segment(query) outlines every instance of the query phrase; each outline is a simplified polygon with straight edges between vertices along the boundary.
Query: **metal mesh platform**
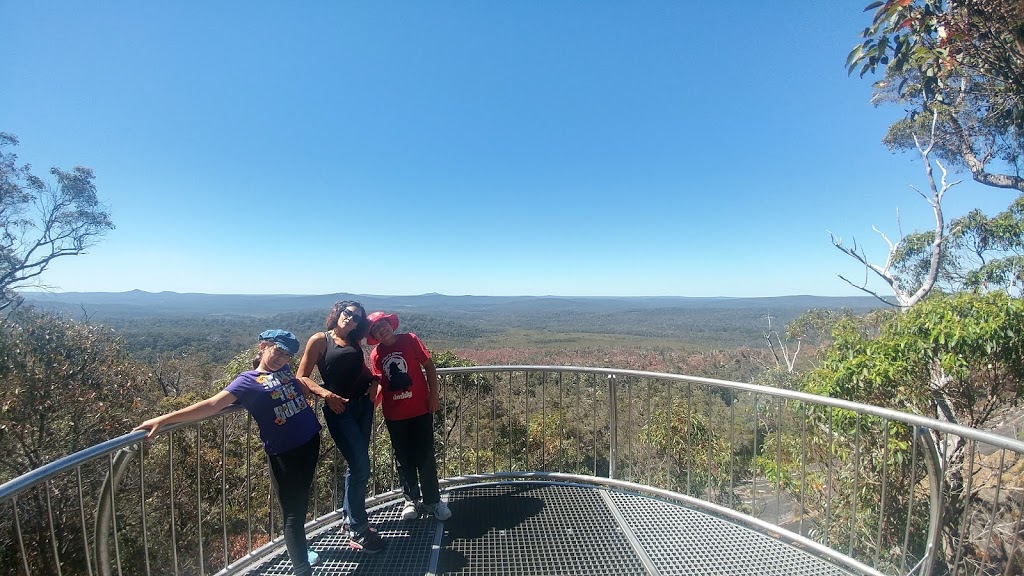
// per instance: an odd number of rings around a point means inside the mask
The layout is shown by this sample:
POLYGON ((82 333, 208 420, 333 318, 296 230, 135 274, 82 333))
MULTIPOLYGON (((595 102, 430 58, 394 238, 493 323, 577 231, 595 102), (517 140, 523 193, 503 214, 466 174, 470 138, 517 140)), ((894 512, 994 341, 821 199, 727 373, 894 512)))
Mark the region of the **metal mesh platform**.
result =
MULTIPOLYGON (((814 553, 737 524, 676 503, 606 487, 547 482, 519 481, 479 484, 450 488, 443 494, 454 514, 444 524, 428 517, 410 521, 400 521, 401 499, 370 509, 371 521, 387 544, 387 549, 373 556, 350 549, 340 524, 321 530, 310 537, 311 547, 321 555, 321 563, 313 568, 316 576, 359 574, 417 575, 430 574, 495 575, 499 574, 566 575, 658 574, 748 576, 837 576, 858 574, 814 553)), ((253 575, 291 575, 290 564, 281 546, 280 553, 245 573, 253 575)))

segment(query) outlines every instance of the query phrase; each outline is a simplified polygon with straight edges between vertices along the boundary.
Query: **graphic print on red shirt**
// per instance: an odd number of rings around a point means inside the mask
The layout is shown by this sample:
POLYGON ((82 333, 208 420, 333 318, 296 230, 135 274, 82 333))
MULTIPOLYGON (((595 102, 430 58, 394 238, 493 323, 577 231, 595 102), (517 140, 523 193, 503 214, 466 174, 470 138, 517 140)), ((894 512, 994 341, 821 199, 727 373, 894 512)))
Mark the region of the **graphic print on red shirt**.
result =
POLYGON ((395 334, 396 340, 390 345, 378 344, 371 353, 371 364, 373 373, 381 378, 382 388, 382 409, 385 418, 389 420, 402 420, 426 414, 429 410, 429 392, 422 366, 430 357, 429 352, 415 334, 411 333, 395 334))

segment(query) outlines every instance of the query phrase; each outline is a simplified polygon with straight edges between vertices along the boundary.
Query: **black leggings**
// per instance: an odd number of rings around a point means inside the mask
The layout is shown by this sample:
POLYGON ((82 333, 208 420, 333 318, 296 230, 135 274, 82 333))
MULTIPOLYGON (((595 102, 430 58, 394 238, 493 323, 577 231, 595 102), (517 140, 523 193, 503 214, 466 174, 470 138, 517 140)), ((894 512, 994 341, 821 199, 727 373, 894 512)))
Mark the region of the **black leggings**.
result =
POLYGON ((419 416, 402 420, 386 420, 396 460, 399 476, 402 484, 404 496, 408 501, 417 501, 422 496, 424 504, 437 504, 440 500, 439 488, 434 447, 433 420, 432 412, 419 416))
POLYGON ((288 554, 296 576, 309 576, 312 572, 307 556, 307 544, 304 527, 308 506, 311 485, 314 477, 319 453, 320 437, 319 432, 303 445, 282 454, 268 455, 271 471, 272 486, 281 506, 284 523, 284 538, 288 554))

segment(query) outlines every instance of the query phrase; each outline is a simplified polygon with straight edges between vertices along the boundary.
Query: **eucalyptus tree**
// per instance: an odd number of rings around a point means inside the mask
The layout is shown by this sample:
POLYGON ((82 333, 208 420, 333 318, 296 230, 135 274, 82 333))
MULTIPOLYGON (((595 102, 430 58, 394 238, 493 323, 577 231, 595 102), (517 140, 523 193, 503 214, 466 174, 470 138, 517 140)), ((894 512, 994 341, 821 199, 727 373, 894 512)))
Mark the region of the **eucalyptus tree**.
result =
POLYGON ((935 146, 936 157, 956 168, 967 168, 977 183, 1024 192, 1024 63, 1024 4, 1018 0, 888 0, 871 2, 864 11, 873 11, 872 21, 861 33, 863 40, 848 54, 847 65, 850 73, 858 71, 861 76, 883 72, 882 78, 875 83, 875 104, 894 103, 904 107, 909 113, 890 127, 884 141, 893 150, 910 150, 914 149, 913 134, 921 134, 934 115, 939 119, 935 146))
MULTIPOLYGON (((5 456, 0 462, 0 481, 7 481, 62 457, 130 431, 155 396, 148 382, 148 370, 130 359, 124 340, 114 336, 108 328, 72 321, 60 316, 36 313, 27 306, 0 320, 0 378, 5 383, 0 388, 0 450, 5 456)), ((37 568, 32 573, 58 573, 51 556, 47 554, 50 530, 71 534, 79 529, 78 488, 71 476, 61 476, 47 481, 48 494, 37 489, 18 498, 24 511, 21 537, 32 552, 29 563, 37 568)), ((73 538, 61 552, 64 574, 83 573, 87 554, 73 538)), ((86 483, 86 506, 94 506, 97 485, 105 469, 89 468, 82 472, 86 483)), ((18 535, 10 524, 0 528, 0 548, 9 551, 17 550, 18 535)), ((17 573, 17 555, 0 555, 0 573, 17 573)))
POLYGON ((854 240, 853 245, 846 245, 840 237, 831 234, 832 245, 864 266, 865 276, 862 282, 856 282, 840 274, 840 278, 852 286, 871 295, 888 304, 893 304, 868 285, 870 275, 879 278, 889 287, 896 299, 896 305, 901 308, 908 308, 922 301, 937 284, 943 266, 947 228, 942 203, 947 192, 961 181, 949 181, 947 168, 942 162, 932 157, 937 141, 938 112, 933 112, 928 141, 913 135, 914 144, 920 155, 928 186, 927 193, 912 187, 928 204, 933 214, 934 225, 929 232, 915 232, 908 236, 903 235, 893 240, 875 228, 889 248, 883 264, 871 261, 863 248, 854 240), (917 275, 901 274, 906 254, 906 244, 913 241, 921 267, 917 275), (935 168, 939 170, 939 176, 935 175, 935 168))
POLYGON ((0 311, 18 302, 15 289, 33 284, 56 258, 81 254, 103 234, 114 227, 108 213, 97 198, 93 172, 89 168, 78 166, 69 171, 54 167, 49 170, 56 183, 49 183, 32 173, 31 165, 26 164, 18 165, 17 155, 6 149, 18 145, 18 139, 14 135, 0 132, 0 311))

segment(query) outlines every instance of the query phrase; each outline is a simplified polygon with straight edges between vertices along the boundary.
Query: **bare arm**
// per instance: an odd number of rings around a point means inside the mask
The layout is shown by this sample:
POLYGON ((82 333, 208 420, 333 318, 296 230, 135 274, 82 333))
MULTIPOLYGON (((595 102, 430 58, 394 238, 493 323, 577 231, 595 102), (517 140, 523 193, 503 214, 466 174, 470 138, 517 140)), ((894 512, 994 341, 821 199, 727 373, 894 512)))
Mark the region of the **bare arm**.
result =
POLYGON ((207 399, 195 403, 187 407, 145 421, 132 430, 148 430, 147 439, 156 435, 159 429, 165 425, 196 421, 215 414, 232 404, 237 398, 226 390, 222 391, 207 399))
POLYGON ((298 367, 296 376, 302 383, 306 390, 316 396, 324 397, 327 391, 316 383, 311 377, 312 372, 316 365, 316 359, 323 355, 326 348, 326 340, 325 335, 321 332, 317 332, 309 338, 306 345, 298 367))
POLYGON ((428 404, 430 412, 433 413, 439 409, 439 385, 436 368, 432 361, 428 358, 422 365, 426 375, 429 394, 428 398, 429 404, 428 404))
POLYGON ((337 395, 316 383, 311 377, 312 371, 316 366, 317 360, 326 352, 327 344, 325 333, 317 332, 309 338, 298 367, 296 377, 302 384, 307 393, 324 399, 330 409, 336 413, 344 412, 344 405, 348 400, 337 395))

